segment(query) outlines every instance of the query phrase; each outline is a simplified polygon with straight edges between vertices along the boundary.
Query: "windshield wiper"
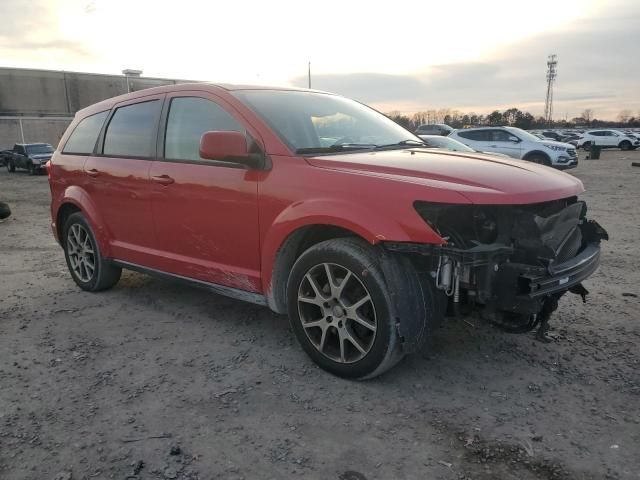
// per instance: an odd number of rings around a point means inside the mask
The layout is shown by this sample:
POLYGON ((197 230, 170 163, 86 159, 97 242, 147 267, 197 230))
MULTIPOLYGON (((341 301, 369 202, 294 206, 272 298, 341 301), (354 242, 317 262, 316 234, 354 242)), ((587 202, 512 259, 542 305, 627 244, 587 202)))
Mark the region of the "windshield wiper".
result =
POLYGON ((396 143, 390 144, 378 145, 374 148, 377 150, 391 148, 395 147, 418 146, 427 146, 427 144, 418 140, 411 139, 407 139, 396 143))
POLYGON ((346 143, 345 143, 341 144, 333 145, 326 147, 312 147, 300 148, 296 149, 295 153, 300 154, 321 153, 342 152, 347 151, 369 149, 373 149, 377 147, 375 144, 346 143))

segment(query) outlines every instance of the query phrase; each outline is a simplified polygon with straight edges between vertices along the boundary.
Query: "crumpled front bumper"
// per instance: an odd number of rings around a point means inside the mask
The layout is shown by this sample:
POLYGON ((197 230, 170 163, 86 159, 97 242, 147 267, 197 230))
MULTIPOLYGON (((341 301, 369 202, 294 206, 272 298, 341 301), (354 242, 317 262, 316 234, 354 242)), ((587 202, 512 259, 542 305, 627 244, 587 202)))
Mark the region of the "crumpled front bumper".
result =
MULTIPOLYGON (((586 243, 576 255, 561 263, 551 263, 535 265, 513 261, 512 256, 513 252, 512 248, 497 244, 480 246, 465 250, 446 246, 414 244, 410 243, 384 242, 385 247, 391 251, 406 254, 417 254, 424 258, 435 259, 445 257, 455 259, 461 269, 469 269, 472 273, 468 276, 474 280, 468 284, 463 281, 463 288, 474 291, 473 299, 490 311, 499 311, 525 315, 531 315, 539 313, 545 301, 550 298, 558 298, 568 291, 577 293, 586 292, 580 284, 596 271, 600 263, 600 240, 609 238, 606 233, 596 222, 588 221, 583 227, 586 243)), ((433 270, 427 262, 425 269, 433 270)))
POLYGON ((593 242, 589 244, 576 256, 565 262, 545 267, 506 262, 499 265, 493 279, 492 287, 495 309, 525 314, 534 314, 539 310, 541 299, 553 295, 560 295, 579 284, 593 274, 600 265, 600 243, 593 242))

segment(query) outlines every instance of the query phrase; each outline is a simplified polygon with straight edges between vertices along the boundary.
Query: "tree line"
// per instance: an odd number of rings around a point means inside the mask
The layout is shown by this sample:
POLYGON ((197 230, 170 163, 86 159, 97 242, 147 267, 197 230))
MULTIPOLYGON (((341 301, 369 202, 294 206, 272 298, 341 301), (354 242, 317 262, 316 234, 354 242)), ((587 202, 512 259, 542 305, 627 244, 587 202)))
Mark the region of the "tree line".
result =
POLYGON ((419 125, 437 123, 444 123, 454 128, 461 128, 479 126, 513 126, 527 130, 532 129, 561 128, 599 128, 606 127, 629 128, 640 127, 640 111, 635 117, 630 110, 622 110, 615 121, 600 120, 595 118, 593 109, 585 109, 580 116, 567 120, 553 120, 550 125, 542 116, 536 117, 530 113, 516 108, 510 108, 503 111, 495 110, 488 114, 464 113, 457 110, 445 109, 423 111, 408 115, 393 111, 386 114, 392 120, 410 130, 415 130, 419 125))

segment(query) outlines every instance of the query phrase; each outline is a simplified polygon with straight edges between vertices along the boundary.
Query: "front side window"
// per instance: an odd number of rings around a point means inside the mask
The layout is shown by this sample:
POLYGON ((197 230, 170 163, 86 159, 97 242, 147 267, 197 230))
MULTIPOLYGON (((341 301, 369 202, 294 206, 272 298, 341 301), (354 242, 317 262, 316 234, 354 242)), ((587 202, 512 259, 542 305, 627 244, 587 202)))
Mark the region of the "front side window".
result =
POLYGON ((116 110, 110 121, 105 134, 103 154, 109 156, 150 158, 154 156, 158 114, 160 113, 161 102, 157 100, 145 102, 121 107, 116 110))
POLYGON ((213 101, 197 97, 179 97, 172 99, 167 120, 165 139, 164 157, 168 159, 181 160, 200 160, 199 149, 201 136, 207 131, 233 131, 245 133, 245 129, 235 118, 213 101))
POLYGON ((463 138, 475 141, 489 141, 489 132, 485 130, 473 130, 471 131, 462 131, 458 132, 458 135, 463 138))
POLYGON ((261 117, 282 140, 286 144, 297 153, 318 153, 394 146, 403 142, 411 142, 422 143, 419 139, 399 125, 380 113, 355 101, 334 95, 301 91, 257 90, 240 90, 232 93, 261 117))
POLYGON ((80 121, 70 136, 63 149, 63 153, 86 154, 92 154, 100 131, 109 112, 105 111, 87 117, 80 121))
POLYGON ((514 136, 514 135, 506 131, 502 130, 493 130, 489 132, 490 134, 490 140, 497 142, 508 142, 510 141, 510 137, 514 136))

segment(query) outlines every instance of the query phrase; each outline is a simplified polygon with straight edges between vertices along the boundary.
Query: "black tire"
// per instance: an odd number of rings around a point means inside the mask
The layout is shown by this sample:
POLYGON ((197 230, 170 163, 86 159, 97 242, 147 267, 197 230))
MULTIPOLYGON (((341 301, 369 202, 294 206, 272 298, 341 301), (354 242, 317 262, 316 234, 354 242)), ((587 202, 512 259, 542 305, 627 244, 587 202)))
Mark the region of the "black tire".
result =
POLYGON ((13 173, 15 172, 15 166, 12 161, 7 161, 7 164, 6 164, 8 172, 13 173))
POLYGON ((540 165, 551 166, 551 162, 549 158, 545 155, 541 154, 534 153, 534 154, 529 155, 524 159, 530 162, 540 164, 540 165))
POLYGON ((583 150, 587 152, 590 151, 591 146, 591 142, 584 142, 582 146, 583 150))
MULTIPOLYGON (((288 280, 287 289, 288 312, 292 328, 302 347, 315 363, 325 370, 341 377, 355 379, 367 379, 380 375, 395 365, 403 356, 395 320, 394 309, 389 293, 390 289, 385 278, 380 264, 381 252, 364 241, 356 238, 341 238, 324 241, 310 248, 301 255, 295 263, 288 280), (306 275, 328 263, 333 269, 349 272, 351 284, 370 298, 370 305, 364 305, 373 313, 376 329, 369 343, 365 343, 367 350, 366 354, 360 351, 361 357, 354 361, 346 362, 343 350, 340 350, 341 359, 337 361, 321 351, 307 333, 313 327, 303 327, 304 317, 308 314, 302 311, 307 304, 299 301, 300 293, 309 286, 306 275)), ((334 317, 324 316, 321 321, 329 323, 322 328, 322 338, 325 339, 325 328, 327 341, 343 343, 337 328, 343 328, 342 320, 338 321, 341 316, 344 320, 344 328, 351 332, 350 335, 357 335, 356 329, 362 331, 362 326, 350 319, 346 306, 343 313, 334 317)), ((322 316, 323 307, 313 306, 308 307, 314 309, 322 316)), ((344 276, 339 285, 334 282, 335 287, 343 289, 344 276)), ((353 343, 350 342, 344 346, 351 345, 350 349, 358 355, 353 343)), ((321 289, 327 293, 328 283, 321 289)), ((412 300, 424 303, 419 297, 412 300)), ((399 286, 395 291, 404 291, 399 286)), ((417 317, 426 320, 426 315, 417 317)), ((324 282, 318 280, 317 286, 324 282)), ((332 310, 324 309, 325 313, 332 310)))
MULTIPOLYGON (((113 265, 102 257, 94 234, 89 224, 82 213, 77 212, 70 215, 66 221, 63 230, 62 244, 64 249, 66 262, 72 277, 76 284, 82 289, 88 291, 95 292, 111 288, 119 281, 121 274, 121 268, 113 265), (94 267, 91 275, 84 279, 74 270, 71 257, 75 254, 69 251, 73 250, 69 237, 70 232, 74 226, 86 232, 87 236, 85 237, 93 252, 94 267)), ((89 271, 85 267, 85 272, 89 271)))
POLYGON ((36 175, 36 169, 33 163, 29 163, 27 167, 29 175, 32 176, 36 175))
POLYGON ((619 148, 624 151, 626 151, 630 150, 632 146, 631 142, 624 140, 619 144, 619 148))

